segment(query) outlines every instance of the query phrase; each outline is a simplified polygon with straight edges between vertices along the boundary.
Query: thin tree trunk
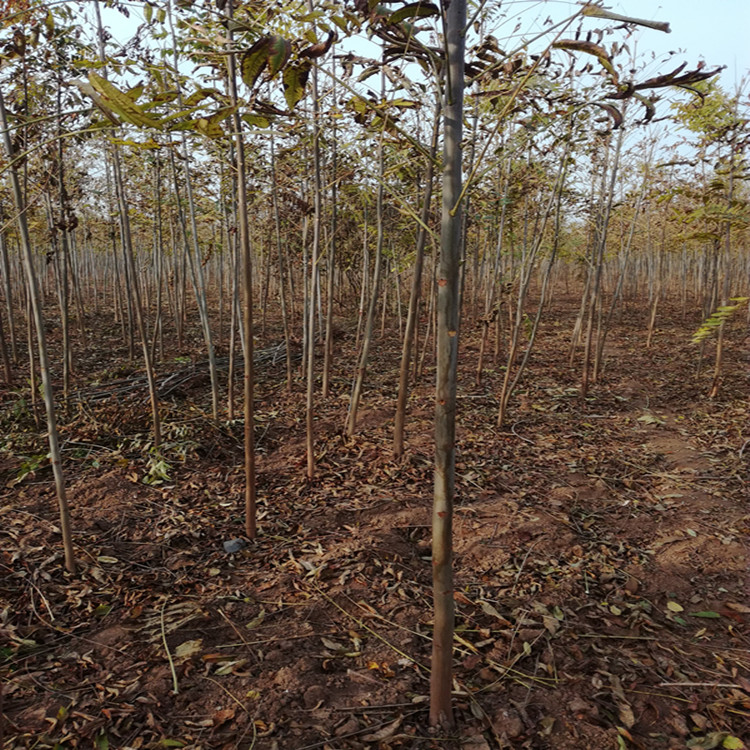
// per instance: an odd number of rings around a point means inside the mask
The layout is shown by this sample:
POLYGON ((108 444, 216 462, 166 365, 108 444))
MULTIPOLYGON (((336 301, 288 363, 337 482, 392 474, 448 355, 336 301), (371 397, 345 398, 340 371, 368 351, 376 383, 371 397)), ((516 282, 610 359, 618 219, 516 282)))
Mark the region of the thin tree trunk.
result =
POLYGON ((434 624, 431 670, 430 724, 449 727, 454 724, 451 700, 454 621, 452 528, 455 485, 455 448, 456 382, 460 309, 459 286, 461 247, 462 150, 466 0, 452 0, 444 11, 446 64, 445 75, 443 178, 440 267, 437 284, 437 364, 435 410, 435 470, 432 527, 432 548, 434 624))
POLYGON ((355 338, 355 351, 359 351, 359 344, 364 321, 365 305, 367 297, 369 270, 369 261, 370 257, 369 253, 368 214, 366 201, 364 207, 363 257, 362 268, 362 279, 360 291, 360 296, 357 319, 357 328, 355 338))
POLYGON ((594 276, 588 315, 581 383, 581 399, 585 399, 588 393, 590 360, 592 348, 594 315, 600 303, 600 294, 604 252, 606 247, 609 223, 614 195, 615 181, 617 177, 620 157, 625 131, 623 127, 619 133, 614 155, 614 160, 611 171, 609 188, 605 197, 606 205, 597 234, 594 276))
POLYGON ((37 340, 47 421, 47 428, 51 462, 58 501, 66 569, 73 575, 76 571, 70 516, 62 467, 54 399, 51 379, 43 312, 38 283, 35 271, 26 215, 26 206, 14 162, 15 152, 10 138, 4 99, 0 90, 0 127, 6 152, 11 165, 9 175, 15 206, 23 260, 27 282, 27 289, 37 334, 37 340))
MULTIPOLYGON (((254 426, 253 316, 252 263, 247 210, 245 151, 241 120, 236 110, 232 116, 234 131, 237 178, 239 235, 243 267, 243 290, 244 296, 243 323, 245 344, 244 361, 244 388, 245 490, 245 532, 248 538, 255 539, 257 526, 254 426)), ((238 100, 236 81, 236 60, 233 48, 233 32, 228 30, 231 53, 227 56, 228 68, 228 82, 232 104, 236 109, 238 100)), ((233 13, 233 0, 228 0, 226 7, 227 16, 231 20, 233 13)))
MULTIPOLYGON (((324 353, 322 388, 322 398, 329 398, 331 371, 333 356, 333 313, 335 285, 337 215, 338 160, 337 137, 337 121, 334 113, 332 126, 331 201, 331 233, 327 261, 328 276, 327 281, 327 290, 324 353)), ((333 106, 336 107, 335 45, 331 49, 332 95, 333 106)))
POLYGON ((431 146, 426 168, 424 192, 418 230, 411 291, 405 332, 402 346, 397 403, 395 417, 393 452, 396 457, 400 457, 404 450, 404 433, 406 406, 409 394, 409 373, 411 357, 419 315, 425 243, 427 238, 434 176, 434 170, 440 127, 441 104, 436 104, 431 146))
MULTIPOLYGON (((314 410, 314 395, 315 375, 314 371, 315 351, 315 322, 316 306, 319 286, 318 265, 319 260, 322 213, 321 157, 320 148, 320 118, 318 92, 318 67, 313 67, 312 83, 313 141, 313 198, 314 202, 313 233, 310 273, 310 291, 308 308, 307 337, 306 433, 307 479, 313 480, 315 473, 314 439, 315 435, 314 410)), ((313 12, 312 0, 308 0, 308 11, 313 12)))
POLYGON ((13 374, 8 350, 5 337, 4 326, 2 318, 2 314, 0 311, 0 356, 3 362, 3 367, 5 371, 5 381, 7 386, 11 386, 13 382, 13 374))
MULTIPOLYGON (((0 230, 0 259, 2 263, 5 294, 5 301, 7 314, 11 353, 14 362, 18 363, 18 354, 15 330, 15 323, 13 309, 13 302, 10 269, 5 233, 0 230)), ((5 219, 4 214, 0 208, 0 225, 4 225, 5 219)))
POLYGON ((378 146, 378 185, 376 215, 377 231, 376 251, 374 263, 373 279, 360 356, 349 408, 345 432, 350 438, 355 432, 358 409, 367 368, 378 300, 383 261, 382 256, 384 237, 383 217, 384 179, 384 168, 383 149, 384 131, 381 131, 378 146))
MULTIPOLYGON (((174 158, 172 150, 170 151, 179 216, 185 243, 185 253, 188 260, 189 268, 208 357, 212 400, 212 419, 218 419, 219 408, 218 379, 215 352, 207 304, 207 288, 199 244, 195 204, 192 187, 192 179, 187 139, 183 133, 181 141, 181 153, 190 225, 190 242, 188 242, 188 234, 184 215, 180 203, 174 158)), ((171 2, 167 4, 168 16, 172 38, 172 47, 174 70, 179 71, 178 49, 171 10, 171 2)), ((174 78, 179 106, 183 106, 179 75, 174 78)))
POLYGON ((292 392, 292 364, 289 315, 287 309, 285 285, 284 261, 282 245, 280 215, 278 201, 278 193, 277 178, 275 166, 275 157, 273 136, 271 136, 271 167, 272 189, 272 204, 274 216, 274 222, 279 278, 279 290, 285 346, 287 379, 287 391, 292 392))

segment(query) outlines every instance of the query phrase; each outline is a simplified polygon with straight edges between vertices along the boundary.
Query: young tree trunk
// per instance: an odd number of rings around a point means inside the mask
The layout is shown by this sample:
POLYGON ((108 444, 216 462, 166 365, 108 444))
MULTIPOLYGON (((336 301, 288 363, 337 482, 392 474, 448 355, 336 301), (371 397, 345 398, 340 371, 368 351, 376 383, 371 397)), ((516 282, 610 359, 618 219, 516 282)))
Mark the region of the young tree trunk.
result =
POLYGON ((281 308, 283 330, 285 345, 287 380, 286 386, 289 393, 292 389, 292 361, 290 335, 290 322, 287 307, 285 285, 285 268, 282 244, 280 214, 278 202, 278 193, 273 135, 271 138, 271 170, 274 223, 279 279, 279 293, 281 308))
POLYGON ((466 0, 452 0, 444 11, 446 64, 445 75, 443 178, 440 267, 437 285, 437 363, 435 417, 435 471, 432 528, 432 546, 434 625, 431 671, 430 723, 434 725, 453 726, 453 715, 451 701, 454 621, 452 528, 455 481, 455 443, 456 383, 460 300, 459 289, 462 214, 460 204, 462 189, 462 150, 466 0))
POLYGON ((367 316, 364 329, 361 352, 349 407, 345 432, 347 436, 352 436, 356 429, 357 414, 367 367, 377 307, 383 263, 382 256, 384 237, 383 217, 384 177, 384 167, 383 150, 384 130, 379 137, 378 154, 378 167, 379 171, 376 214, 377 230, 376 252, 374 263, 373 278, 367 316))
MULTIPOLYGON (((0 229, 0 260, 2 263, 4 288, 5 292, 5 302, 7 314, 10 343, 10 348, 14 362, 18 363, 18 354, 15 330, 15 322, 13 308, 13 301, 9 259, 8 255, 6 237, 4 232, 0 229)), ((0 226, 5 225, 5 217, 0 207, 0 226)))
POLYGON ((507 360, 507 364, 499 398, 500 403, 497 424, 499 428, 505 421, 509 400, 524 371, 534 344, 544 306, 549 280, 557 251, 557 239, 559 228, 560 206, 567 168, 570 138, 567 138, 565 151, 560 160, 554 186, 545 207, 535 219, 534 238, 529 252, 524 251, 520 269, 520 277, 515 320, 513 325, 507 360), (514 375, 512 373, 520 347, 521 334, 527 320, 524 314, 524 305, 527 298, 535 264, 544 236, 547 223, 556 204, 558 208, 556 224, 554 232, 553 249, 543 277, 543 282, 536 314, 529 335, 529 339, 524 356, 514 375))
MULTIPOLYGON (((230 421, 234 420, 234 383, 236 356, 237 324, 240 317, 239 282, 240 273, 238 245, 237 240, 237 200, 236 174, 232 173, 231 183, 232 187, 231 200, 233 207, 233 226, 235 231, 230 230, 230 217, 228 209, 225 213, 226 232, 228 245, 230 249, 232 289, 231 298, 229 342, 229 359, 227 385, 227 414, 230 421)), ((230 144, 230 159, 232 163, 236 163, 234 146, 230 144)))
MULTIPOLYGON (((129 275, 130 285, 128 299, 132 304, 140 337, 149 392, 152 415, 153 435, 153 448, 158 451, 161 443, 161 429, 157 389, 150 353, 146 323, 142 303, 138 275, 136 270, 130 225, 128 200, 125 194, 125 184, 121 167, 119 147, 115 143, 111 151, 113 171, 113 181, 119 210, 121 239, 126 271, 129 275)), ((97 24, 100 61, 105 62, 104 40, 104 34, 99 6, 95 5, 97 24)))
POLYGON ((426 168, 424 193, 417 237, 412 283, 405 333, 403 341, 400 367, 397 403, 395 419, 393 451, 396 457, 400 457, 404 450, 404 430, 407 400, 409 395, 409 376, 410 362, 418 319, 424 260, 424 250, 427 237, 434 175, 434 170, 440 126, 441 104, 436 105, 431 146, 426 168))
MULTIPOLYGON (((491 280, 486 292, 484 317, 481 321, 483 328, 475 378, 476 385, 480 385, 482 380, 484 361, 484 355, 491 325, 494 321, 496 329, 495 352, 495 364, 498 360, 502 325, 501 317, 502 309, 503 287, 500 283, 502 265, 501 261, 510 182, 509 174, 503 178, 501 166, 499 183, 503 184, 500 212, 500 219, 498 224, 494 263, 491 280), (496 294, 499 299, 495 302, 496 294)), ((508 174, 510 171, 510 158, 507 162, 508 174)))
POLYGON ((163 234, 161 188, 161 161, 158 153, 155 158, 154 169, 154 252, 156 292, 156 309, 151 354, 152 362, 156 359, 157 342, 159 349, 159 359, 163 360, 164 356, 163 339, 163 288, 164 284, 163 277, 163 234))
POLYGON ((616 305, 622 295, 622 291, 627 270, 631 247, 644 198, 649 184, 649 178, 652 153, 648 154, 646 165, 646 171, 636 203, 623 253, 620 272, 607 315, 598 337, 593 369, 593 378, 596 383, 602 368, 605 343, 610 327, 616 305))
MULTIPOLYGON (((337 125, 336 112, 334 112, 332 127, 331 202, 331 223, 330 227, 331 235, 328 247, 327 268, 328 273, 327 284, 324 352, 322 394, 323 398, 329 398, 331 371, 333 356, 333 313, 335 285, 336 246, 337 220, 338 153, 337 144, 337 125)), ((335 45, 331 51, 332 95, 333 107, 336 108, 335 49, 335 45)))
MULTIPOLYGON (((42 304, 34 263, 27 223, 26 206, 14 162, 15 152, 10 138, 4 98, 0 90, 0 127, 6 152, 10 163, 9 177, 15 206, 23 260, 27 282, 27 291, 37 333, 37 340, 46 414, 50 456, 59 508, 66 569, 73 575, 76 571, 70 517, 65 484, 62 468, 53 391, 52 387, 42 304)), ((33 370, 33 359, 30 366, 33 370)))
POLYGON ((354 349, 358 351, 364 319, 365 307, 367 296, 370 259, 369 249, 368 216, 367 203, 365 202, 363 207, 364 217, 363 246, 362 275, 361 279, 360 296, 357 318, 357 326, 354 349))
POLYGON ((594 275, 589 305, 587 325, 580 392, 582 400, 586 398, 588 391, 590 376, 589 372, 593 338, 594 315, 600 304, 600 295, 604 253, 606 246, 609 224, 615 189, 615 183, 617 176, 625 130, 623 127, 619 133, 614 155, 614 160, 611 170, 609 186, 605 197, 606 203, 603 215, 599 224, 596 240, 596 249, 594 275))
POLYGON ((384 262, 383 293, 383 297, 381 311, 381 322, 380 339, 384 338, 388 304, 388 290, 390 285, 389 282, 391 270, 390 263, 390 258, 386 256, 384 262))
MULTIPOLYGON (((187 230, 183 211, 180 206, 175 164, 172 149, 172 166, 175 177, 175 190, 185 242, 185 251, 188 262, 208 358, 212 401, 212 418, 218 421, 219 407, 218 378, 215 353, 207 302, 207 290, 198 236, 195 202, 192 187, 191 160, 185 134, 183 133, 181 143, 181 152, 190 227, 191 244, 188 244, 187 230)), ((175 73, 179 72, 178 47, 174 28, 170 1, 167 5, 169 23, 171 28, 173 61, 175 73)), ((179 106, 183 106, 179 73, 174 78, 179 106)))
POLYGON ((0 357, 2 358, 3 366, 5 373, 5 381, 7 386, 11 386, 13 382, 13 376, 11 363, 5 337, 4 326, 2 318, 2 314, 0 311, 0 357))
POLYGON ((127 266, 130 272, 132 301, 142 349, 149 391, 152 415, 153 435, 153 446, 155 450, 159 449, 161 442, 161 429, 157 389, 151 356, 145 317, 141 299, 140 286, 134 258, 127 200, 121 168, 119 151, 116 145, 112 150, 114 183, 119 205, 121 238, 127 266))
MULTIPOLYGON (((247 209, 246 182, 246 166, 244 142, 239 115, 236 110, 233 116, 237 178, 239 238, 243 267, 243 290, 244 296, 243 323, 245 344, 244 361, 244 405, 245 473, 245 532, 249 539, 254 539, 256 535, 256 490, 254 432, 254 380, 253 357, 253 317, 252 264, 247 209)), ((236 109, 238 100, 236 81, 236 59, 233 48, 227 57, 228 67, 228 80, 232 104, 236 109)), ((228 0, 226 8, 227 15, 231 20, 233 13, 233 0, 228 0)), ((233 35, 231 29, 228 33, 231 48, 233 35)))
MULTIPOLYGON (((313 196, 314 204, 313 227, 313 237, 310 270, 310 292, 308 308, 307 333, 307 369, 306 406, 306 434, 307 478, 313 480, 315 472, 314 437, 315 428, 314 417, 314 395, 315 375, 314 371, 315 349, 315 318, 319 284, 318 265, 319 261, 322 214, 322 196, 320 140, 321 136, 318 91, 318 70, 313 66, 312 85, 313 139, 313 196)), ((311 13, 313 9, 312 0, 308 0, 308 8, 311 13)))
POLYGON ((26 298, 26 334, 29 365, 30 403, 36 430, 39 431, 41 428, 38 405, 38 385, 35 360, 33 311, 30 296, 27 291, 26 298))

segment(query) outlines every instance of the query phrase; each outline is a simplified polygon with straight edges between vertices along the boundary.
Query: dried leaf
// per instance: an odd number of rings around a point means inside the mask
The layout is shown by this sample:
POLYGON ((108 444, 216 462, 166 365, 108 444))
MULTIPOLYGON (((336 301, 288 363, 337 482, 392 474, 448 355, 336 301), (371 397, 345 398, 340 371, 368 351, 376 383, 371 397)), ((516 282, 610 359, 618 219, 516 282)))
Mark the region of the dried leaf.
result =
POLYGON ((213 722, 214 728, 234 718, 236 713, 234 709, 223 709, 216 712, 213 717, 213 722))
POLYGON ((262 608, 256 617, 254 618, 246 624, 246 629, 253 629, 259 626, 264 620, 266 614, 265 609, 262 608))
POLYGON ((203 639, 194 639, 183 642, 175 650, 175 657, 179 659, 187 659, 195 654, 200 652, 203 644, 203 639))
POLYGON ((365 735, 362 739, 367 742, 380 742, 386 740, 394 734, 401 724, 403 720, 403 716, 400 715, 398 718, 378 731, 368 735, 365 735))
POLYGON ((594 17, 647 27, 667 33, 671 31, 669 23, 654 21, 621 15, 605 9, 597 5, 585 5, 581 11, 582 15, 594 17))

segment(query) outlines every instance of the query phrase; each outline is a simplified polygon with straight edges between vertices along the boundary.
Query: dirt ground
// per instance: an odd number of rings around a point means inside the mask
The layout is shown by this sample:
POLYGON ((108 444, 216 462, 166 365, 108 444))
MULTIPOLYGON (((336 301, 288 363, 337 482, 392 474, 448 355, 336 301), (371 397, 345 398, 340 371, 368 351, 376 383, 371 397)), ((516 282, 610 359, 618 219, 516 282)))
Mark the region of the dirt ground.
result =
MULTIPOLYGON (((3 686, 0 748, 160 748, 298 750, 530 748, 536 750, 742 748, 750 738, 750 601, 748 597, 749 342, 739 325, 728 335, 724 378, 718 399, 707 400, 711 359, 697 376, 698 349, 689 342, 696 322, 665 306, 650 350, 645 349, 645 309, 631 303, 610 334, 605 373, 582 402, 578 391, 580 366, 567 364, 575 301, 570 298, 549 311, 504 429, 495 427, 502 368, 489 359, 481 387, 474 383, 479 329, 461 331, 455 524, 455 733, 437 733, 427 726, 431 617, 432 363, 410 399, 406 455, 396 462, 391 451, 399 345, 394 332, 377 342, 367 379, 357 436, 343 437, 355 337, 347 331, 338 339, 332 396, 317 409, 317 478, 305 481, 304 386, 285 393, 283 359, 259 364, 257 413, 259 537, 233 553, 223 543, 243 537, 242 423, 210 422, 207 377, 199 368, 164 400, 164 464, 148 456, 148 408, 144 381, 131 381, 110 325, 111 346, 78 354, 78 383, 87 386, 60 421, 79 575, 65 574, 51 471, 33 457, 47 452, 27 407, 13 392, 3 395, 5 452, 0 453, 0 664, 3 686), (113 398, 105 398, 107 383, 122 385, 113 398)), ((172 359, 158 368, 163 376, 187 366, 172 359)), ((269 328, 266 345, 279 344, 269 328)))

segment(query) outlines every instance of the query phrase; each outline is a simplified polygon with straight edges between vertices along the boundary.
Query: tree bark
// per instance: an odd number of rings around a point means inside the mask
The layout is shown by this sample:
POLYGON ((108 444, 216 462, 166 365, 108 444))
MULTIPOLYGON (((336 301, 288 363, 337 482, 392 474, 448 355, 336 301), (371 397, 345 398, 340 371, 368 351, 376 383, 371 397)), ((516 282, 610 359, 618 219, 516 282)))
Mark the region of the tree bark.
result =
POLYGON ((431 147, 426 169, 424 194, 416 245, 416 254, 414 263, 412 283, 405 334, 403 340, 395 421, 393 450, 396 457, 401 457, 404 449, 404 432, 406 405, 409 394, 409 369, 418 318, 424 260, 424 250, 427 237, 432 195, 435 159, 440 128, 441 106, 439 102, 436 107, 431 147))
MULTIPOLYGON (((245 346, 244 357, 244 431, 245 451, 245 532, 248 538, 254 539, 257 533, 256 522, 256 490, 254 432, 254 380, 253 357, 253 319, 252 264, 247 211, 245 150, 239 114, 235 111, 233 117, 237 178, 237 185, 239 237, 243 269, 243 289, 244 295, 243 322, 245 346)), ((228 56, 228 80, 232 104, 236 107, 238 100, 236 82, 236 61, 233 49, 228 56)), ((233 11, 232 0, 227 1, 227 15, 231 19, 233 11)), ((231 46, 232 40, 232 32, 228 31, 231 46)))
POLYGON ((9 175, 16 212, 24 266, 27 280, 28 294, 37 334, 37 340, 46 414, 50 457, 58 501, 66 569, 73 575, 76 571, 70 517, 65 484, 62 468, 53 391, 52 387, 42 304, 33 258, 27 222, 26 207, 14 162, 15 152, 10 138, 3 94, 0 90, 0 127, 5 148, 11 165, 9 175))
POLYGON ((459 292, 462 217, 460 199, 462 188, 462 150, 466 0, 452 0, 444 11, 446 67, 445 65, 443 180, 440 262, 437 286, 437 361, 435 423, 435 471, 432 528, 433 537, 432 548, 434 620, 431 679, 430 724, 448 727, 454 725, 451 701, 454 619, 452 527, 455 484, 455 444, 456 382, 460 301, 459 292))

